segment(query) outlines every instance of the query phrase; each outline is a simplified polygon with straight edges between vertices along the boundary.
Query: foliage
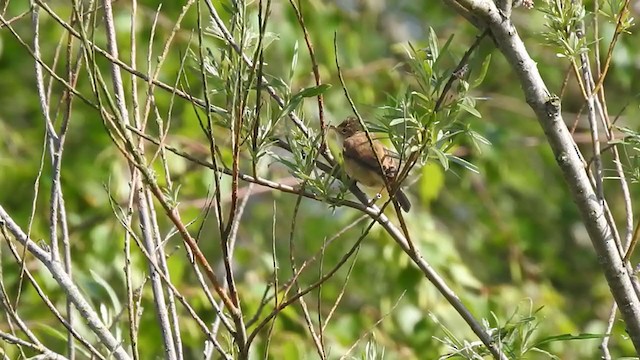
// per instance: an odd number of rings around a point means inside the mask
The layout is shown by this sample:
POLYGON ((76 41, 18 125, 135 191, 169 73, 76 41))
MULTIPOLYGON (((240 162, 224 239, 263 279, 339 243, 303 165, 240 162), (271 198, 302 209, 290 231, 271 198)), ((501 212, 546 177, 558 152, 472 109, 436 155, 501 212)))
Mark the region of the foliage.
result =
MULTIPOLYGON (((403 216, 415 246, 512 358, 597 358, 612 301, 586 233, 554 159, 512 73, 488 37, 479 41, 464 70, 457 67, 480 33, 438 2, 419 2, 227 1, 212 2, 251 66, 229 44, 223 29, 213 21, 204 1, 187 9, 179 31, 173 28, 183 4, 164 2, 158 12, 156 1, 138 3, 136 21, 137 69, 169 86, 150 90, 147 81, 130 82, 133 75, 126 74, 124 84, 130 118, 141 114, 148 126, 138 134, 122 124, 110 79, 109 60, 75 40, 69 54, 81 70, 76 88, 88 101, 74 97, 60 170, 75 282, 112 333, 131 350, 131 322, 137 324, 136 338, 141 360, 164 357, 144 239, 145 225, 157 230, 171 284, 192 308, 193 314, 176 299, 185 359, 217 356, 198 320, 221 327, 216 338, 223 350, 240 358, 232 333, 225 331, 211 301, 192 250, 183 242, 179 226, 166 214, 175 211, 222 282, 231 249, 232 268, 248 333, 256 332, 250 358, 292 359, 320 357, 309 327, 319 333, 328 358, 384 359, 487 358, 489 354, 463 320, 381 226, 360 217, 345 177, 323 155, 318 96, 323 96, 323 120, 334 125, 353 112, 345 91, 368 126, 407 162, 417 161, 405 182, 415 207, 403 216), (148 189, 158 183, 159 196, 153 197, 157 224, 145 224, 131 204, 133 162, 148 189), (302 299, 265 320, 273 308, 303 289, 311 289, 302 299), (321 84, 316 84, 300 18, 311 40, 321 84), (258 178, 284 185, 281 191, 243 181, 258 178), (174 38, 165 57, 160 55, 168 38, 174 38), (136 154, 136 143, 144 143, 145 154, 136 154), (131 108, 133 95, 140 100, 140 109, 131 108), (133 302, 135 310, 133 322, 126 306, 133 302), (227 226, 238 216, 238 229, 227 226), (311 286, 332 271, 319 287, 311 286), (122 269, 130 264, 130 279, 122 269), (521 310, 524 298, 532 305, 521 310)), ((588 127, 580 115, 584 99, 569 69, 597 47, 612 59, 605 84, 608 106, 620 135, 619 143, 634 200, 638 194, 637 120, 639 84, 633 78, 640 53, 631 14, 619 18, 623 1, 582 4, 565 1, 546 1, 534 10, 514 10, 514 21, 551 92, 561 95, 565 115, 579 148, 589 155, 588 127), (599 34, 588 27, 582 39, 575 32, 580 21, 597 22, 599 34), (602 38, 616 40, 610 52, 602 38)), ((0 29, 0 89, 0 140, 0 204, 36 242, 49 243, 53 165, 44 140, 46 129, 36 91, 33 57, 6 28, 0 29)), ((0 250, 2 290, 41 343, 64 355, 67 335, 23 273, 10 248, 11 237, 3 235, 0 250)), ((68 32, 42 9, 40 40, 42 59, 60 74, 66 74, 63 61, 68 32)), ((65 314, 65 292, 28 253, 24 264, 58 310, 65 314)), ((132 5, 128 2, 113 2, 121 60, 129 63, 134 55, 129 45, 132 5)), ((622 322, 614 322, 610 347, 613 357, 633 355, 622 322)), ((46 77, 51 82, 53 123, 59 131, 65 122, 62 84, 46 77)), ((614 165, 606 165, 608 200, 623 198, 614 165)), ((8 358, 35 355, 39 351, 6 343, 1 348, 8 358)), ((22 39, 31 39, 29 14, 10 25, 22 39)), ((5 21, 28 10, 27 4, 8 1, 5 21)), ((74 11, 69 3, 52 3, 53 11, 67 20, 74 11)), ((73 322, 90 343, 100 346, 81 317, 73 322)), ((106 48, 102 23, 86 38, 106 48)), ((625 219, 624 201, 609 202, 615 219, 625 219)), ((0 332, 11 333, 16 320, 0 314, 0 332)), ((91 357, 90 350, 76 342, 77 358, 91 357)), ((603 152, 604 164, 612 164, 609 153, 603 152)), ((388 205, 391 222, 400 223, 388 205)))

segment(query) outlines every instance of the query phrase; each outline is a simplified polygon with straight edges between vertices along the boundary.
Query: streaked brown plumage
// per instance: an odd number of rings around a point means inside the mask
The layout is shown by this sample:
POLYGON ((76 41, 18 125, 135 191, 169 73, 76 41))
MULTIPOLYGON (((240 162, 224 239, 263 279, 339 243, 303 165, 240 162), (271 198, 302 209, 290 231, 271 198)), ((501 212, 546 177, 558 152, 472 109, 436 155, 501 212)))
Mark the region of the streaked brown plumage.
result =
MULTIPOLYGON (((381 174, 381 166, 382 168, 382 173, 389 183, 393 185, 399 169, 399 159, 397 155, 385 147, 380 141, 373 139, 371 144, 357 117, 348 117, 338 126, 335 129, 340 137, 343 145, 342 149, 345 171, 350 177, 364 185, 370 187, 376 187, 382 190, 386 189, 384 180, 381 174)), ((398 189, 395 195, 398 202, 404 211, 408 212, 411 205, 406 195, 402 190, 398 189)))

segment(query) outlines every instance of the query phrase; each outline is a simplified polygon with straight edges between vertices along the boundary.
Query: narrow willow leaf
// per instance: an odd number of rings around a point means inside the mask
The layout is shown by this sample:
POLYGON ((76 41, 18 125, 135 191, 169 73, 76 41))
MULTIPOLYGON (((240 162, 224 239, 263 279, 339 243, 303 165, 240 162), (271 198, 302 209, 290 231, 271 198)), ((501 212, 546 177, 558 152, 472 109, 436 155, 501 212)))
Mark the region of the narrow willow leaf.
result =
POLYGON ((461 109, 478 118, 482 118, 482 117, 479 111, 472 106, 463 101, 459 103, 460 110, 461 109))
POLYGON ((447 154, 447 156, 448 160, 458 164, 465 168, 466 169, 475 173, 479 173, 479 171, 478 167, 471 163, 463 159, 451 154, 447 154))
POLYGON ((488 71, 489 66, 491 59, 491 54, 489 54, 484 60, 482 64, 480 69, 480 73, 478 75, 474 80, 471 87, 476 88, 481 85, 481 84, 484 80, 488 71))
POLYGON ((438 159, 446 172, 449 168, 449 162, 448 158, 446 154, 440 150, 435 148, 431 148, 432 151, 438 159))
POLYGON ((558 341, 580 340, 593 339, 600 339, 604 338, 607 334, 587 333, 582 333, 577 335, 567 334, 557 335, 544 338, 538 341, 535 345, 535 347, 545 344, 558 341))
POLYGON ((291 98, 285 105, 278 116, 278 119, 288 115, 296 109, 300 104, 304 98, 313 97, 323 93, 332 86, 328 84, 320 84, 322 85, 312 87, 304 88, 294 95, 291 98))

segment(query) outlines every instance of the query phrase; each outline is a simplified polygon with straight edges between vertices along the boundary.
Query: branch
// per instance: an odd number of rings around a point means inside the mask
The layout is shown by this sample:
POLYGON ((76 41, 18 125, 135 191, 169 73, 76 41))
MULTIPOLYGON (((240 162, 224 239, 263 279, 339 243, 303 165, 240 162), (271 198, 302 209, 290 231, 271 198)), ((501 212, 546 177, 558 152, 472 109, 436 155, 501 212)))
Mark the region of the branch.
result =
MULTIPOLYGON (((181 349, 176 347, 163 289, 158 273, 154 267, 149 263, 150 276, 156 310, 156 314, 160 327, 166 358, 173 360, 181 359, 181 349)), ((150 253, 158 242, 158 235, 153 216, 154 208, 149 191, 145 189, 142 179, 138 178, 138 182, 131 185, 137 197, 138 214, 140 218, 140 225, 145 246, 150 253)), ((120 68, 115 64, 110 62, 111 77, 118 114, 118 119, 130 126, 129 112, 126 104, 124 88, 120 68)), ((108 53, 115 58, 119 58, 111 0, 103 1, 104 16, 108 53)), ((142 153, 143 147, 139 146, 138 150, 142 153)), ((132 149, 134 144, 130 144, 132 149)))
POLYGON ((497 46, 511 66, 522 86, 528 104, 533 109, 554 153, 556 159, 583 220, 611 291, 619 307, 629 336, 637 352, 640 352, 640 301, 633 288, 630 272, 623 262, 612 236, 612 231, 604 215, 604 208, 590 183, 588 175, 581 161, 574 142, 560 113, 560 102, 557 97, 549 93, 535 63, 529 55, 524 44, 508 19, 503 18, 493 3, 488 0, 457 0, 464 8, 471 9, 487 23, 497 46))
POLYGON ((47 268, 49 272, 63 290, 71 300, 89 327, 109 350, 113 355, 115 359, 122 360, 126 360, 130 359, 129 355, 125 351, 120 341, 116 339, 102 322, 87 300, 83 297, 80 290, 69 276, 60 262, 52 260, 50 254, 40 247, 35 244, 13 220, 6 212, 2 206, 0 206, 0 226, 5 226, 14 237, 47 268))

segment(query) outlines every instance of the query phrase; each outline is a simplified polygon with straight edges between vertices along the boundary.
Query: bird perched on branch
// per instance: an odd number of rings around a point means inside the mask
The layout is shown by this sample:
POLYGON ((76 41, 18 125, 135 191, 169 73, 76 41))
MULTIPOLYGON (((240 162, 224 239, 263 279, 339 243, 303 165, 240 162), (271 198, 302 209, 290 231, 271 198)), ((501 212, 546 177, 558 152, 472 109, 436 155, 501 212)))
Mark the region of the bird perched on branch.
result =
MULTIPOLYGON (((347 117, 339 126, 330 126, 337 134, 339 138, 344 162, 344 169, 348 176, 365 186, 378 189, 380 194, 387 190, 386 184, 387 182, 392 190, 397 187, 396 180, 399 171, 400 161, 398 155, 384 146, 380 141, 372 138, 371 142, 359 121, 356 117, 347 117)), ((402 209, 406 212, 410 211, 411 204, 405 193, 399 187, 395 193, 395 197, 402 209)))

